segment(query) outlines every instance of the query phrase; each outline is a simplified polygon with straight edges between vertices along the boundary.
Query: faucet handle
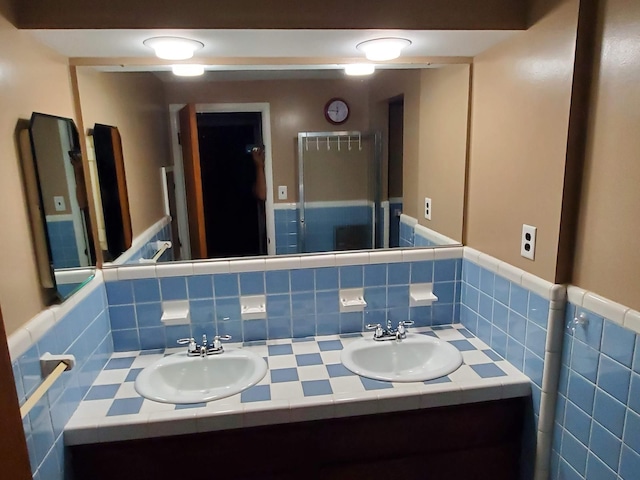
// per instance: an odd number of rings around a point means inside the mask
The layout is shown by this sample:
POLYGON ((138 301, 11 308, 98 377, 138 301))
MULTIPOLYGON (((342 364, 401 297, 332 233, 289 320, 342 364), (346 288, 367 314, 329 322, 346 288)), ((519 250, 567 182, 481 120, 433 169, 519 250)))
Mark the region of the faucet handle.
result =
POLYGON ((414 323, 416 322, 407 320, 408 321, 400 321, 398 325, 401 326, 406 327, 414 325, 414 323))
POLYGON ((383 329, 380 323, 376 324, 367 324, 366 327, 369 330, 375 330, 374 335, 374 340, 383 336, 383 329))
POLYGON ((183 345, 188 344, 188 351, 190 352, 194 352, 197 350, 197 346, 194 338, 182 338, 184 339, 179 339, 177 340, 177 344, 183 345))
POLYGON ((222 350, 223 348, 221 342, 222 341, 227 341, 232 339, 231 335, 216 335, 213 340, 212 345, 213 349, 216 350, 222 350))

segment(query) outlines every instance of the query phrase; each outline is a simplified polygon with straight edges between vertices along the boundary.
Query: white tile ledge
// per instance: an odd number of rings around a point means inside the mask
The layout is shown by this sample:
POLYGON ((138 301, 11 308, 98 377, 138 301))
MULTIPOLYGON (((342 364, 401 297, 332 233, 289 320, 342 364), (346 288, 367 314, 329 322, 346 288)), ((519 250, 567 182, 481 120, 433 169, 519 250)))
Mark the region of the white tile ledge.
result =
POLYGON ((464 246, 463 258, 504 278, 525 288, 550 301, 561 302, 566 298, 566 287, 563 285, 555 284, 493 257, 469 247, 464 246))
POLYGON ((577 306, 593 312, 593 313, 625 327, 637 333, 640 333, 640 312, 639 312, 619 303, 613 301, 594 293, 573 285, 569 285, 567 289, 568 301, 577 306))

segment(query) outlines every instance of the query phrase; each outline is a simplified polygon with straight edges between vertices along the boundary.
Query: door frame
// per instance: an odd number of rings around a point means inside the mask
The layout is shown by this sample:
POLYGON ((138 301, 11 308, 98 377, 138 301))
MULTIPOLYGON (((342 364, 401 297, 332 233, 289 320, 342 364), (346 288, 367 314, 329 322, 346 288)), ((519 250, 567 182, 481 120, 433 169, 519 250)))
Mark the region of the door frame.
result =
MULTIPOLYGON (((265 204, 267 246, 268 255, 275 255, 276 248, 275 241, 275 218, 274 214, 272 153, 271 138, 270 103, 214 103, 196 104, 196 113, 261 113, 263 140, 265 147, 265 175, 267 187, 267 194, 265 204)), ((178 112, 187 104, 169 104, 170 113, 171 141, 174 164, 174 174, 176 186, 176 205, 178 216, 178 226, 181 242, 181 258, 191 258, 189 238, 188 222, 182 153, 180 144, 178 143, 179 125, 178 112)))

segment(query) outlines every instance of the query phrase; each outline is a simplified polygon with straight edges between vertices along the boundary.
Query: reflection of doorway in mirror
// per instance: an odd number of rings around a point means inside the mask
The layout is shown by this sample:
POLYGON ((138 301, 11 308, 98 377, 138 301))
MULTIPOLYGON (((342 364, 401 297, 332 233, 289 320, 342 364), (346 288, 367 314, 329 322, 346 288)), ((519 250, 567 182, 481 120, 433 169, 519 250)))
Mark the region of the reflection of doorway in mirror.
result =
MULTIPOLYGON (((269 105, 265 103, 246 104, 171 105, 172 119, 172 133, 178 233, 180 238, 182 259, 190 259, 269 254, 275 254, 274 230, 273 191, 269 105), (264 176, 267 194, 265 201, 258 202, 258 210, 243 222, 259 229, 256 248, 243 250, 239 249, 246 236, 238 227, 240 222, 238 215, 240 209, 234 203, 235 190, 248 190, 244 188, 233 187, 231 181, 221 182, 225 174, 211 167, 221 166, 215 157, 227 158, 234 162, 252 166, 257 175, 257 169, 247 148, 256 144, 264 145, 264 176), (222 116, 232 114, 254 118, 252 126, 248 127, 248 136, 235 136, 235 141, 231 143, 236 154, 230 156, 224 151, 216 153, 215 149, 232 137, 228 132, 216 135, 217 140, 213 146, 207 143, 212 134, 211 129, 202 136, 200 130, 205 131, 196 117, 205 120, 210 113, 222 116), (222 222, 209 218, 204 214, 213 212, 222 216, 222 222), (217 244, 219 239, 234 247, 230 250, 217 244), (214 190, 207 192, 209 185, 214 190)), ((248 192, 254 191, 254 185, 249 185, 248 192)))
POLYGON ((385 225, 388 225, 388 234, 385 236, 388 240, 388 247, 400 247, 400 216, 403 210, 403 150, 404 146, 403 142, 404 128, 404 96, 389 100, 388 131, 388 181, 387 190, 388 210, 385 217, 386 218, 385 225))
POLYGON ((257 196, 258 182, 264 180, 264 172, 257 172, 264 167, 255 164, 252 153, 252 148, 262 148, 261 116, 259 112, 234 113, 201 113, 197 114, 198 143, 200 158, 204 215, 208 258, 253 256, 266 254, 266 239, 263 200, 257 196))

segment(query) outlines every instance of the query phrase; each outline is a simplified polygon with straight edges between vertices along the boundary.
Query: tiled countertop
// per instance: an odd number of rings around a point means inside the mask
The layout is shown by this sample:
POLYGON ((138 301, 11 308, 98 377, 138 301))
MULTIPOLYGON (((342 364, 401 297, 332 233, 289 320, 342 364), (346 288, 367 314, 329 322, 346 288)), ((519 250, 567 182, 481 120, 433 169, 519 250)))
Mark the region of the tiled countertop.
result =
POLYGON ((411 332, 434 336, 450 342, 462 352, 464 363, 459 369, 445 377, 425 382, 399 383, 383 382, 360 377, 347 370, 340 362, 340 353, 344 346, 363 336, 359 334, 269 341, 250 345, 226 344, 226 348, 247 348, 264 357, 270 368, 261 382, 239 394, 204 404, 182 405, 160 403, 142 398, 134 389, 135 378, 141 370, 166 354, 183 351, 184 347, 164 351, 115 352, 64 429, 65 445, 75 445, 167 436, 237 428, 427 408, 485 401, 530 395, 530 380, 460 325, 449 326, 411 329, 411 332))

